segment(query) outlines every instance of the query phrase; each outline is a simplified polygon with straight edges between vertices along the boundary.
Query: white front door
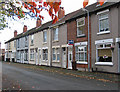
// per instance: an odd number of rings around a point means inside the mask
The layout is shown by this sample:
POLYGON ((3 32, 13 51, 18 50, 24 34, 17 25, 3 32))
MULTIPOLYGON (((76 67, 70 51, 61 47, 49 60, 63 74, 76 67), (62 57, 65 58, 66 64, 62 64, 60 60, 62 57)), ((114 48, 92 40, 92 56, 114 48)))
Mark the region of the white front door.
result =
POLYGON ((120 74, 120 42, 119 45, 119 56, 118 54, 119 58, 119 59, 118 63, 119 61, 118 65, 119 64, 118 68, 119 66, 119 71, 118 71, 120 74))
POLYGON ((38 53, 36 51, 35 55, 36 65, 40 64, 38 62, 38 53))
POLYGON ((73 58, 73 54, 72 50, 73 52, 72 47, 69 47, 68 50, 68 69, 72 69, 72 64, 73 58))
POLYGON ((66 48, 62 48, 62 68, 66 68, 66 48))
POLYGON ((39 65, 41 65, 41 50, 39 48, 39 65))

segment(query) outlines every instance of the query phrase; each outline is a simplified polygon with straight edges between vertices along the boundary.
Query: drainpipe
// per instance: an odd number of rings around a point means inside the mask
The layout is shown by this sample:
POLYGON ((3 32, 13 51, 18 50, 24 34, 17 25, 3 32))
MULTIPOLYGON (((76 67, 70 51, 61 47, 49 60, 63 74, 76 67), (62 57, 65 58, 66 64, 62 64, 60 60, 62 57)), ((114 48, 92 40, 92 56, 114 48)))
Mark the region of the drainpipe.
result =
POLYGON ((82 10, 87 12, 88 20, 88 70, 90 73, 90 37, 89 32, 90 34, 89 29, 89 11, 87 9, 83 8, 82 9, 82 10))

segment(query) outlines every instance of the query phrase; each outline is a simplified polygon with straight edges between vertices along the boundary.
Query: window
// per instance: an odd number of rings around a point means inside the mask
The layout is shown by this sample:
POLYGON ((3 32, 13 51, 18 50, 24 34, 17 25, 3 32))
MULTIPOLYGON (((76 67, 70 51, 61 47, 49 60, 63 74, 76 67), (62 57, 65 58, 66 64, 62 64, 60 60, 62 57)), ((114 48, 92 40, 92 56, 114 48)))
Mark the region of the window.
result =
POLYGON ((18 46, 17 46, 19 49, 20 45, 20 39, 18 39, 17 42, 18 42, 18 46))
POLYGON ((34 38, 34 35, 31 35, 31 45, 33 45, 34 41, 33 43, 34 38))
POLYGON ((28 42, 27 35, 25 38, 25 47, 29 46, 28 45, 27 40, 28 42))
POLYGON ((56 57, 55 48, 53 48, 53 60, 56 60, 56 57))
POLYGON ((14 41, 14 47, 16 47, 16 41, 14 41))
POLYGON ((30 52, 30 60, 34 60, 34 49, 31 49, 30 52))
POLYGON ((100 44, 102 45, 97 45, 97 62, 112 62, 112 49, 111 51, 112 44, 100 44))
POLYGON ((43 61, 48 60, 48 49, 43 49, 43 60, 45 60, 43 61))
POLYGON ((20 51, 18 51, 17 54, 17 60, 20 60, 20 51))
POLYGON ((53 33, 53 41, 58 41, 58 28, 54 28, 53 33))
POLYGON ((52 60, 55 61, 60 61, 60 49, 58 48, 53 48, 53 53, 52 51, 53 55, 52 60))
POLYGON ((44 31, 43 34, 43 42, 47 42, 47 31, 44 31))
POLYGON ((24 56, 25 54, 24 58, 25 56, 24 60, 27 61, 28 61, 28 50, 25 50, 25 53, 24 56))
POLYGON ((103 13, 98 15, 99 17, 99 32, 103 32, 110 31, 109 28, 109 22, 108 11, 107 13, 103 13))
POLYGON ((9 42, 9 51, 11 48, 10 44, 11 45, 9 42))
POLYGON ((81 36, 85 35, 85 29, 84 31, 85 25, 85 18, 81 18, 77 20, 77 35, 78 37, 81 36))
POLYGON ((76 50, 76 61, 81 62, 87 62, 87 47, 85 46, 79 46, 81 47, 77 46, 75 50, 76 50))

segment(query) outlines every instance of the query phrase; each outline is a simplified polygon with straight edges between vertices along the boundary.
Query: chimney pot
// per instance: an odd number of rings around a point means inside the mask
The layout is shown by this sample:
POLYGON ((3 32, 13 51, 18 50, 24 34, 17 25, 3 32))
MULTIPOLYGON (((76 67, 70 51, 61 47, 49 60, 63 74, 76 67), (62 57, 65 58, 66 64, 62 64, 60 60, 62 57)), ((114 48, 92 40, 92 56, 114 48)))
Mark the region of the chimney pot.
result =
POLYGON ((41 21, 42 23, 41 19, 38 18, 36 22, 36 27, 42 26, 41 25, 41 21))
POLYGON ((17 30, 15 30, 14 33, 14 37, 17 37, 17 30))
POLYGON ((23 33, 27 32, 27 26, 25 24, 23 28, 23 33))
POLYGON ((58 18, 60 19, 64 17, 65 16, 65 12, 64 7, 60 7, 60 8, 58 12, 58 18))

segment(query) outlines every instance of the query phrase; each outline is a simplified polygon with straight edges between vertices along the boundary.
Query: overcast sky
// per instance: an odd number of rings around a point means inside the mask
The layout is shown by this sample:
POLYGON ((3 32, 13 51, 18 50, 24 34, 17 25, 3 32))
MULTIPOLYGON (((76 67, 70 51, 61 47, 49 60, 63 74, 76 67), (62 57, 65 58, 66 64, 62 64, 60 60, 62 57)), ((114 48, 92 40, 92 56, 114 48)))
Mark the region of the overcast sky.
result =
MULTIPOLYGON (((17 30, 18 32, 18 34, 22 32, 23 32, 23 28, 24 24, 28 26, 28 30, 36 26, 36 20, 34 19, 30 20, 32 19, 27 20, 29 19, 23 20, 23 19, 16 21, 14 21, 9 19, 6 21, 9 21, 9 26, 13 26, 12 27, 11 29, 7 28, 3 29, 5 30, 0 30, 0 41, 2 44, 2 48, 5 48, 4 42, 8 40, 14 36, 14 30, 17 30)), ((61 6, 64 7, 65 11, 65 14, 67 14, 76 10, 79 10, 77 9, 83 8, 83 0, 62 0, 61 6)), ((50 21, 51 18, 50 17, 47 12, 42 11, 44 12, 42 14, 45 18, 43 19, 45 20, 41 22, 44 23, 48 21, 50 21)), ((95 0, 89 0, 89 4, 91 4, 97 1, 95 0)))

